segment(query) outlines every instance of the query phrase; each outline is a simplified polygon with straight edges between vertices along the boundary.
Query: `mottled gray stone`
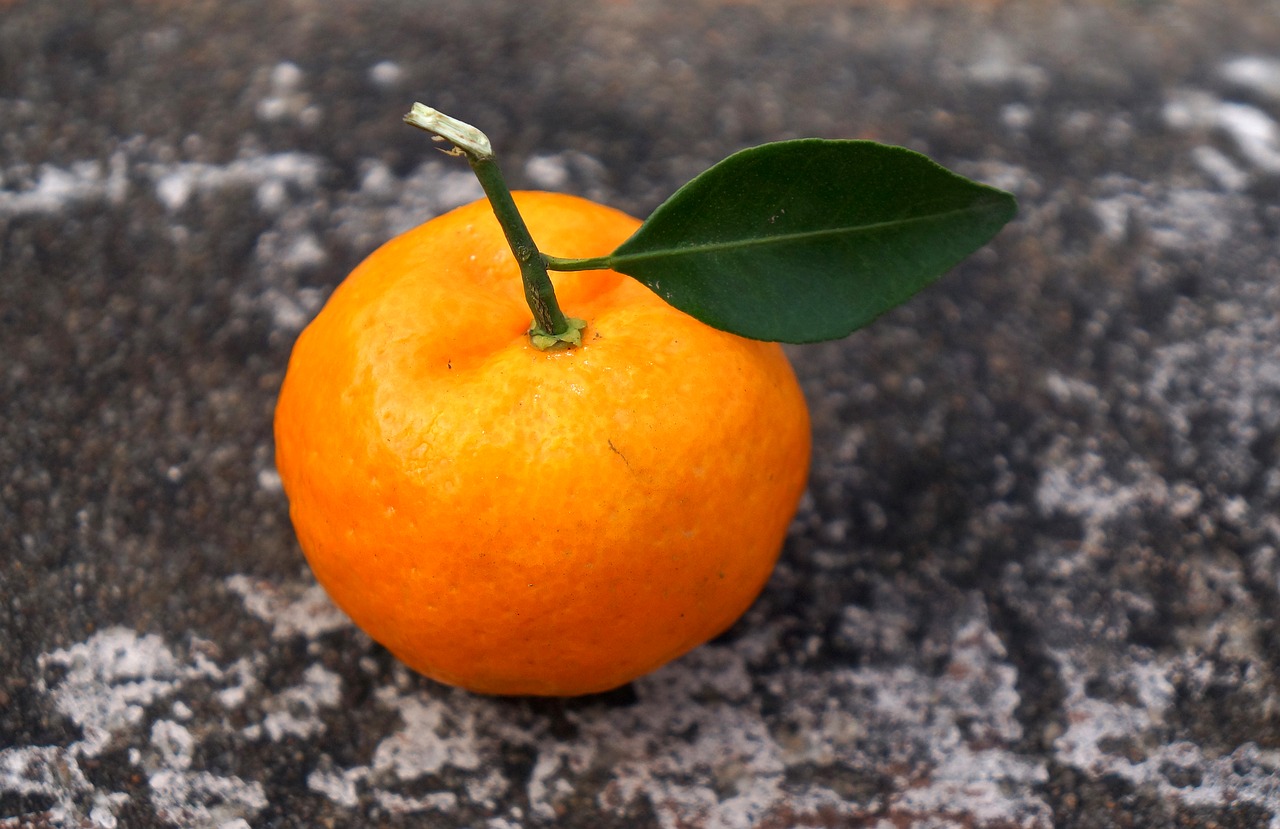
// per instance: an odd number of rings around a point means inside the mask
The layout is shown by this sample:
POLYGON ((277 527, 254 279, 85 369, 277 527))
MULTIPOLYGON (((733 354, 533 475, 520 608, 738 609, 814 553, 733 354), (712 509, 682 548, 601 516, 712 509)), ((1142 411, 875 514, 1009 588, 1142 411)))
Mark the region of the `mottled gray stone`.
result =
POLYGON ((869 827, 876 829, 1280 828, 1280 62, 1280 6, 1272 0, 986 3, 465 2, 359 2, 82 4, 65 0, 9 0, 0 24, 0 600, 0 827, 869 827), (501 151, 514 184, 568 190, 644 214, 687 178, 742 145, 802 135, 874 138, 907 145, 1020 196, 1020 216, 995 242, 915 301, 844 341, 790 350, 812 407, 816 443, 812 480, 774 578, 750 613, 724 637, 622 690, 579 700, 490 699, 439 686, 407 671, 332 606, 304 568, 272 461, 270 415, 292 340, 342 276, 383 239, 479 194, 470 174, 398 120, 416 98, 484 127, 501 151))

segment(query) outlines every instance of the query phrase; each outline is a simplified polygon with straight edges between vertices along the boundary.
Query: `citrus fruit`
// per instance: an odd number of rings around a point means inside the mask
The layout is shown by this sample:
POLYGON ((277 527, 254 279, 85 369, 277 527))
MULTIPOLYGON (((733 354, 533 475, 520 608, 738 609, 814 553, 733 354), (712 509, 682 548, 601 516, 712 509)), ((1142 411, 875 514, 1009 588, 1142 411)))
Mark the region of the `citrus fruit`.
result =
MULTIPOLYGON (((586 321, 581 347, 546 352, 533 348, 519 270, 487 202, 482 200, 429 221, 381 246, 340 285, 294 346, 275 416, 277 461, 299 542, 319 582, 355 623, 410 667, 436 680, 490 694, 576 695, 615 688, 696 647, 729 627, 752 603, 771 573, 807 478, 810 450, 809 413, 781 347, 718 331, 674 309, 631 278, 604 269, 555 275, 557 297, 567 313, 586 321)), ((607 254, 635 230, 638 220, 604 206, 557 193, 517 193, 516 203, 540 249, 557 255, 591 257, 607 254)))

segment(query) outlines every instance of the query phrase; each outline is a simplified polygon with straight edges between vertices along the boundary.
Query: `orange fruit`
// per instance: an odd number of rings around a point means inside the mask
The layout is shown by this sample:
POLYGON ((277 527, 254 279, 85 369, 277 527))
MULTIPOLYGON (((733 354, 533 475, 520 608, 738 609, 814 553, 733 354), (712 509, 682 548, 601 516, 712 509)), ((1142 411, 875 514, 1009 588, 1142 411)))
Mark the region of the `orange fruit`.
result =
MULTIPOLYGON (((342 283, 295 344, 275 414, 277 461, 299 542, 319 582, 355 623, 410 667, 436 680, 490 694, 574 695, 616 688, 725 631, 748 607, 769 578, 806 481, 810 450, 809 413, 781 347, 718 331, 669 306, 640 283, 608 270, 552 275, 564 313, 587 320, 581 347, 544 353, 529 344, 530 320, 518 268, 486 200, 431 220, 381 246, 342 283)), ((637 219, 566 194, 516 193, 516 201, 540 249, 561 256, 588 257, 606 255, 636 229, 637 219)))

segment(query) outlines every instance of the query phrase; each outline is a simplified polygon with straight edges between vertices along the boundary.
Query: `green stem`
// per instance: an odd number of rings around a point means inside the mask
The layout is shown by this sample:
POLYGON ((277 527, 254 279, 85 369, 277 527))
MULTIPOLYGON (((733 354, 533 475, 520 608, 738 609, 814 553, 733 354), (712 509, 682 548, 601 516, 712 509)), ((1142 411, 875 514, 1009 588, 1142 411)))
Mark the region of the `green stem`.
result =
POLYGON ((520 267, 526 300, 534 316, 535 328, 553 336, 562 334, 569 329, 568 322, 558 304, 546 266, 506 184, 498 165, 492 156, 483 158, 467 154, 467 159, 489 200, 492 209, 502 228, 508 243, 520 267))
POLYGON ((482 187, 520 268, 526 300, 535 320, 530 332, 533 342, 539 349, 562 348, 580 344, 583 322, 565 317, 558 304, 543 255, 539 251, 518 209, 497 163, 488 138, 478 129, 417 102, 404 118, 406 123, 429 132, 438 140, 446 140, 455 147, 450 153, 464 155, 482 187))
POLYGON ((547 268, 551 270, 566 272, 605 269, 611 268, 611 260, 609 256, 589 258, 564 258, 543 254, 542 257, 547 268))

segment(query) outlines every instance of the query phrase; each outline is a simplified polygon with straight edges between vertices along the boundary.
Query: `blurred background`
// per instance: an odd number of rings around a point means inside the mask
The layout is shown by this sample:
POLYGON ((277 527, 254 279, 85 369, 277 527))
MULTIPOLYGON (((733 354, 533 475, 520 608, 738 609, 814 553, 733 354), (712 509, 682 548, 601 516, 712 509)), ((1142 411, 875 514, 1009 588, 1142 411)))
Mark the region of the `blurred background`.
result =
POLYGON ((1280 5, 1272 0, 1070 0, 886 2, 699 0, 271 2, 0 0, 0 602, 0 826, 443 826, 1280 827, 1280 583, 1275 548, 1280 542, 1280 295, 1280 5), (273 403, 294 338, 345 274, 386 238, 481 195, 468 170, 400 119, 419 100, 487 131, 513 186, 574 192, 643 216, 692 176, 741 147, 791 137, 869 138, 906 146, 1020 197, 1020 217, 989 246, 913 302, 842 342, 790 349, 815 417, 812 481, 774 579, 746 619, 711 646, 615 694, 575 701, 489 700, 451 691, 407 672, 346 622, 315 587, 293 539, 270 442, 273 403))

